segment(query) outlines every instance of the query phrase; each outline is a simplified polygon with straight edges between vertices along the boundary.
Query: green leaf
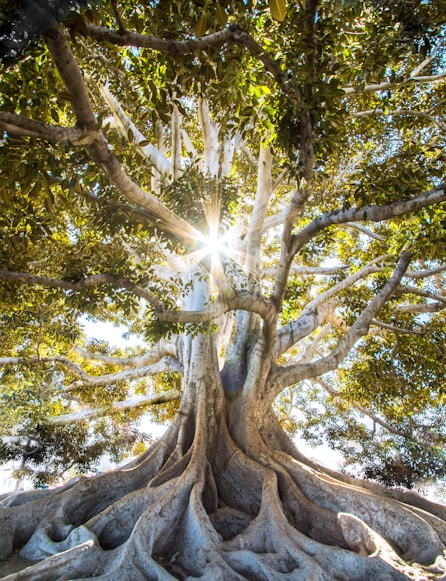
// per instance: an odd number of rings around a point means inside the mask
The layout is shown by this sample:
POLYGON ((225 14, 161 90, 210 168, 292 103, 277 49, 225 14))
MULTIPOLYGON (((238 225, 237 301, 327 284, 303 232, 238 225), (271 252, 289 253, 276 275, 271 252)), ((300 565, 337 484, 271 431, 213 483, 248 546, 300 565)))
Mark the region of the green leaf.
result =
POLYGON ((272 18, 279 22, 283 22, 286 17, 286 7, 285 0, 269 0, 269 6, 272 18))
POLYGON ((196 28, 196 37, 200 37, 204 36, 207 27, 206 16, 205 14, 202 14, 197 23, 196 28))
POLYGON ((228 16, 220 4, 217 4, 216 12, 218 25, 219 24, 221 27, 225 27, 228 21, 228 16))

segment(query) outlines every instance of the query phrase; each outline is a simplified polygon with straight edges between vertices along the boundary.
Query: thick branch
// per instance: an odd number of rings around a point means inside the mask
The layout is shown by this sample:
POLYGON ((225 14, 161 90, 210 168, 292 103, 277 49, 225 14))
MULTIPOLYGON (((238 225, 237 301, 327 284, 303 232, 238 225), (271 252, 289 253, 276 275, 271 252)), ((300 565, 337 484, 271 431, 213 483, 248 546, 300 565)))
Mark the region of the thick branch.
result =
POLYGON ((57 288, 67 290, 80 291, 90 289, 103 284, 109 284, 115 287, 123 288, 148 301, 156 310, 163 310, 162 302, 152 293, 123 277, 104 274, 93 275, 77 282, 73 282, 21 272, 16 272, 0 270, 0 280, 18 282, 31 285, 40 285, 52 288, 57 288))
POLYGON ((350 287, 360 280, 374 273, 382 272, 383 268, 376 266, 376 263, 382 262, 391 258, 391 255, 383 255, 373 260, 362 269, 350 275, 324 292, 316 296, 305 308, 299 318, 285 326, 278 332, 276 350, 276 356, 278 356, 290 348, 300 340, 312 332, 321 325, 328 312, 332 312, 333 306, 328 304, 328 301, 341 292, 350 287), (321 308, 325 303, 327 305, 325 309, 321 308))
POLYGON ((178 311, 171 311, 157 312, 156 315, 161 321, 173 323, 203 323, 212 321, 222 316, 228 309, 227 305, 220 303, 216 303, 211 308, 207 309, 194 311, 190 310, 178 311))
POLYGON ((109 42, 118 46, 131 46, 150 49, 175 56, 182 56, 208 50, 214 47, 219 47, 232 41, 232 31, 228 29, 221 31, 196 39, 190 39, 182 41, 157 38, 152 36, 126 31, 117 31, 87 23, 85 23, 85 32, 92 38, 99 42, 109 42))
POLYGON ((232 25, 228 29, 211 34, 198 39, 190 39, 182 41, 165 39, 129 32, 115 31, 87 23, 85 23, 85 32, 92 38, 100 42, 105 41, 121 46, 132 46, 151 49, 175 56, 180 56, 204 51, 230 43, 235 43, 245 48, 264 65, 266 71, 272 75, 286 96, 296 105, 300 105, 302 101, 300 91, 293 88, 291 83, 286 74, 275 60, 245 31, 237 25, 232 25))
POLYGON ((182 133, 181 129, 182 123, 182 118, 178 106, 174 103, 172 107, 171 128, 171 141, 172 145, 171 150, 171 177, 175 180, 179 178, 181 174, 181 167, 182 133))
POLYGON ((179 390, 174 389, 159 393, 133 397, 123 401, 114 402, 110 404, 97 407, 87 407, 75 412, 68 414, 56 416, 46 416, 43 422, 54 425, 64 425, 111 415, 140 407, 145 407, 151 405, 164 403, 180 399, 181 393, 179 390))
POLYGON ((278 357, 307 336, 314 332, 323 323, 327 315, 327 311, 332 311, 333 305, 327 304, 316 306, 312 308, 306 308, 298 318, 280 329, 277 333, 276 343, 274 351, 274 358, 278 357))
POLYGON ((265 320, 270 320, 273 310, 273 304, 267 299, 250 291, 238 291, 229 297, 225 297, 221 296, 219 300, 213 304, 211 308, 193 311, 194 310, 156 312, 156 317, 165 322, 190 323, 199 323, 212 321, 219 318, 229 311, 234 310, 239 310, 246 311, 258 314, 265 320))
POLYGON ((410 213, 416 212, 423 208, 446 200, 446 193, 445 182, 440 185, 409 200, 389 204, 381 206, 367 206, 360 208, 353 208, 346 210, 336 210, 319 217, 306 227, 298 234, 293 236, 293 240, 290 252, 294 255, 312 238, 327 227, 337 224, 343 224, 354 221, 367 221, 378 222, 410 213))
POLYGON ((53 144, 70 143, 75 143, 82 137, 82 130, 78 127, 63 127, 36 121, 21 115, 17 115, 13 113, 0 112, 0 129, 11 135, 33 137, 43 139, 53 144))
POLYGON ((273 157, 270 147, 261 147, 258 163, 257 174, 257 187, 255 201, 252 215, 250 220, 246 244, 247 255, 246 270, 251 274, 257 273, 259 265, 260 247, 263 225, 266 215, 268 202, 273 190, 272 176, 271 172, 272 168, 273 157))
POLYGON ((125 113, 120 103, 112 93, 107 85, 98 85, 102 96, 110 108, 118 123, 122 134, 127 138, 130 131, 133 135, 133 140, 135 144, 135 148, 140 152, 142 156, 146 159, 163 175, 168 176, 170 173, 170 162, 158 149, 151 144, 139 145, 139 144, 148 140, 125 113))
POLYGON ((199 166, 201 170, 202 161, 200 160, 199 159, 199 155, 197 150, 195 146, 192 142, 190 137, 186 130, 185 130, 183 126, 181 134, 182 142, 189 156, 194 160, 199 160, 199 166))
POLYGON ((204 166, 205 172, 215 177, 218 173, 219 167, 219 162, 218 139, 219 127, 211 118, 207 101, 200 97, 198 105, 198 113, 203 137, 204 149, 204 166))
POLYGON ((296 361, 292 361, 289 363, 299 363, 301 364, 311 362, 316 354, 318 349, 321 344, 325 339, 332 329, 332 325, 330 323, 326 323, 322 328, 311 343, 305 344, 296 361))
POLYGON ((118 160, 109 147, 102 132, 95 130, 97 121, 89 101, 83 77, 69 45, 60 28, 53 28, 46 35, 47 44, 66 87, 72 96, 72 107, 77 119, 77 126, 86 128, 89 139, 89 150, 93 159, 102 169, 107 177, 129 201, 141 205, 151 212, 155 221, 159 221, 166 229, 187 245, 197 236, 198 232, 189 224, 170 210, 161 202, 135 184, 123 170, 118 160))
POLYGON ((244 143, 241 144, 240 150, 244 155, 246 159, 247 162, 255 169, 257 169, 258 165, 258 163, 254 155, 249 147, 244 143))

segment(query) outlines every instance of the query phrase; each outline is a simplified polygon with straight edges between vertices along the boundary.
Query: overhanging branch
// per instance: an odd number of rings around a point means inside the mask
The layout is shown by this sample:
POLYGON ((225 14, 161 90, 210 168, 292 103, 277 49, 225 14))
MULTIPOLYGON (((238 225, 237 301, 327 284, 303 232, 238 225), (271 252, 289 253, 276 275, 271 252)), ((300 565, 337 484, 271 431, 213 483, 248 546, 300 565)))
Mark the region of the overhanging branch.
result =
POLYGON ((83 30, 89 37, 99 42, 108 42, 120 46, 130 46, 150 49, 174 56, 180 56, 194 54, 201 51, 205 51, 215 47, 219 47, 232 41, 232 33, 231 29, 227 29, 199 38, 180 41, 160 38, 128 31, 118 31, 85 22, 83 30))
POLYGON ((62 356, 52 356, 24 357, 20 356, 18 357, 4 357, 0 358, 0 366, 20 365, 27 366, 32 366, 44 363, 58 363, 83 380, 88 380, 89 376, 81 367, 66 357, 62 356))
POLYGON ((291 248, 291 254, 294 256, 306 243, 320 232, 332 225, 345 224, 348 222, 363 221, 379 222, 406 214, 416 212, 423 208, 446 200, 446 185, 443 181, 443 183, 428 191, 422 193, 412 199, 380 206, 365 206, 361 208, 353 208, 346 210, 336 210, 323 215, 319 217, 293 237, 291 248))
POLYGON ((367 85, 361 88, 347 87, 343 89, 344 95, 348 97, 363 93, 386 91, 386 90, 399 88, 409 84, 428 84, 440 81, 446 78, 446 72, 434 75, 418 76, 411 76, 399 82, 385 82, 367 85))
POLYGON ((103 171, 106 176, 130 202, 138 204, 151 212, 154 221, 158 222, 168 231, 174 234, 176 238, 188 246, 198 234, 197 230, 187 222, 173 212, 153 195, 140 188, 124 171, 120 163, 109 146, 102 132, 97 129, 98 122, 90 103, 83 76, 66 39, 59 27, 54 27, 45 36, 50 51, 57 68, 68 91, 72 97, 72 108, 77 120, 77 125, 83 129, 87 139, 87 144, 91 157, 103 171))

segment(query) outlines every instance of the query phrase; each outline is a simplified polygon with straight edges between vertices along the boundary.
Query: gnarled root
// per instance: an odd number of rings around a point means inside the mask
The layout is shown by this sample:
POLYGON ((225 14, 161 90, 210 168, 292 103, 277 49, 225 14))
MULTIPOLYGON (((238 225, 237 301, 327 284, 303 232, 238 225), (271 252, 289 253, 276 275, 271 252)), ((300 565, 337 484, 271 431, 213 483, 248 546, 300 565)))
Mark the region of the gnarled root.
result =
MULTIPOLYGON (((4 501, 0 513, 1 549, 4 560, 18 550, 21 558, 36 561, 33 565, 3 578, 10 581, 52 581, 66 579, 117 579, 124 581, 183 579, 236 580, 240 579, 317 581, 340 580, 350 581, 446 579, 446 569, 443 557, 445 530, 442 508, 422 502, 416 507, 381 493, 379 488, 368 490, 358 482, 341 480, 297 459, 275 439, 276 449, 270 445, 236 445, 229 434, 224 415, 215 411, 221 403, 203 394, 199 399, 195 415, 183 414, 161 441, 142 457, 125 469, 78 481, 44 495, 20 496, 4 501)), ((207 393, 203 382, 197 392, 207 393)))

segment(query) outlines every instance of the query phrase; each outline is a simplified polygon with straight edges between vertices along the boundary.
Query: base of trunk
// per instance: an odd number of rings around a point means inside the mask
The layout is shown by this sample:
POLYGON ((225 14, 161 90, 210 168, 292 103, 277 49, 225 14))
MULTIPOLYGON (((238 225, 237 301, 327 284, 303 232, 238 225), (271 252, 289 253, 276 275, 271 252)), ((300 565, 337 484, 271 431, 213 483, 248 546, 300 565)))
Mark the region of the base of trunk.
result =
POLYGON ((446 509, 413 494, 406 495, 333 474, 303 459, 275 423, 262 438, 264 444, 236 445, 230 435, 225 421, 198 414, 191 427, 191 416, 171 426, 164 438, 136 461, 122 469, 91 478, 80 478, 59 489, 27 492, 4 499, 0 506, 1 539, 0 554, 14 568, 32 565, 2 577, 6 580, 117 579, 124 581, 180 579, 250 579, 270 581, 278 579, 362 581, 366 580, 446 579, 446 564, 443 553, 446 536, 446 509))

